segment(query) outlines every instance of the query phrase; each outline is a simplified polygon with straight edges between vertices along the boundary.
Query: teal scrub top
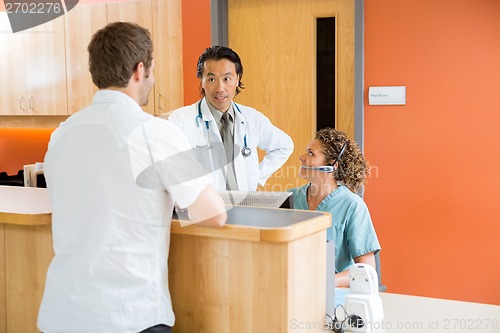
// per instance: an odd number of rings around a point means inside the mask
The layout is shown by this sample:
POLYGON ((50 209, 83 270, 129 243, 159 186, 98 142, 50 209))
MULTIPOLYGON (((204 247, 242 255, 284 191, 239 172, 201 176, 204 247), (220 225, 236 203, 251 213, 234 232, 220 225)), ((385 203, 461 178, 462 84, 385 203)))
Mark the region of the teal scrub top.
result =
MULTIPOLYGON (((372 252, 377 253, 381 248, 369 213, 368 208, 362 198, 352 192, 345 185, 341 185, 330 193, 318 206, 315 210, 320 211, 329 212, 332 216, 332 226, 327 229, 327 241, 335 241, 336 273, 341 272, 349 268, 354 262, 353 258, 372 252)), ((310 210, 307 203, 307 191, 309 184, 290 190, 293 194, 294 209, 310 210)))

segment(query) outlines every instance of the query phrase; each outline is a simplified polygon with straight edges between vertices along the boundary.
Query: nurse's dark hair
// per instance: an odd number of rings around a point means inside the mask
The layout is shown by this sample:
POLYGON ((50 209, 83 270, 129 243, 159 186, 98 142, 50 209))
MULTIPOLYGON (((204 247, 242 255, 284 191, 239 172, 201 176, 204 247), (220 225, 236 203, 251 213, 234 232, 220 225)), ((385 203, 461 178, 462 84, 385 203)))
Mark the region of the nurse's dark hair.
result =
MULTIPOLYGON (((239 81, 236 90, 236 96, 244 87, 243 82, 241 81, 243 74, 243 67, 239 56, 236 52, 229 48, 224 46, 211 46, 213 47, 206 48, 200 56, 198 60, 197 66, 196 77, 200 79, 203 77, 204 64, 208 60, 217 60, 226 59, 235 64, 236 73, 239 77, 239 81)), ((205 96, 205 92, 201 85, 200 81, 200 91, 202 96, 205 96)))
POLYGON ((89 68, 94 84, 100 89, 112 87, 126 87, 135 70, 140 62, 142 62, 148 76, 150 70, 153 58, 153 46, 150 34, 148 30, 134 23, 122 22, 114 22, 97 31, 92 37, 87 49, 89 53, 89 68))
POLYGON ((338 167, 334 174, 335 179, 351 190, 352 192, 357 193, 363 186, 369 173, 369 164, 366 160, 358 144, 354 141, 348 138, 345 133, 332 128, 323 128, 316 133, 315 138, 322 143, 322 151, 326 158, 327 164, 334 163, 345 143, 346 147, 338 162, 338 167))

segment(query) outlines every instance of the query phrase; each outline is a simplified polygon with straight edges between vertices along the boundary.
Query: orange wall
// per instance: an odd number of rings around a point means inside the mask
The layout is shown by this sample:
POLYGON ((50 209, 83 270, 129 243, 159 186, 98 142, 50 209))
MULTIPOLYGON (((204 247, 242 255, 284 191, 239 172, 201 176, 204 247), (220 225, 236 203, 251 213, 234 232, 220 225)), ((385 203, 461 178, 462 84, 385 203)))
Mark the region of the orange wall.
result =
POLYGON ((16 175, 18 171, 22 169, 24 164, 33 164, 36 162, 43 162, 47 147, 48 142, 53 129, 40 128, 36 129, 30 128, 0 128, 0 172, 6 172, 10 175, 16 175))
POLYGON ((210 15, 210 0, 182 0, 182 7, 183 37, 184 91, 184 99, 185 105, 193 104, 200 99, 199 81, 196 77, 196 67, 198 58, 205 49, 211 46, 210 15))
POLYGON ((367 158, 375 168, 366 188, 366 201, 371 211, 382 246, 383 281, 391 292, 500 304, 500 217, 498 169, 500 165, 500 91, 500 0, 365 0, 365 149, 367 158), (407 85, 407 106, 370 106, 366 104, 368 87, 379 85, 407 85))

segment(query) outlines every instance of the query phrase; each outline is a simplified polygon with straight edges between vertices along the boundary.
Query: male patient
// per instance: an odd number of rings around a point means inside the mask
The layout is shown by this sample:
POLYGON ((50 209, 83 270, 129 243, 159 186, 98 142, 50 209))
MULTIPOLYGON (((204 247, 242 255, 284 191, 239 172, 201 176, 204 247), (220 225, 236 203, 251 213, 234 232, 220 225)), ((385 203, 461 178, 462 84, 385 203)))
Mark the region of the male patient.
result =
MULTIPOLYGON (((167 333, 174 324, 174 316, 168 286, 168 258, 170 235, 170 225, 174 202, 181 208, 187 208, 191 221, 221 227, 226 219, 224 203, 210 185, 211 178, 200 174, 190 178, 171 156, 180 156, 192 149, 182 131, 174 125, 145 113, 140 107, 148 103, 148 95, 154 83, 151 33, 136 24, 119 22, 110 24, 95 33, 88 47, 90 71, 94 82, 99 88, 91 105, 68 118, 52 134, 45 160, 44 170, 52 207, 52 228, 54 257, 48 270, 46 284, 38 319, 38 326, 44 333, 69 332, 167 333)), ((197 162, 195 158, 191 163, 195 167, 197 162)))

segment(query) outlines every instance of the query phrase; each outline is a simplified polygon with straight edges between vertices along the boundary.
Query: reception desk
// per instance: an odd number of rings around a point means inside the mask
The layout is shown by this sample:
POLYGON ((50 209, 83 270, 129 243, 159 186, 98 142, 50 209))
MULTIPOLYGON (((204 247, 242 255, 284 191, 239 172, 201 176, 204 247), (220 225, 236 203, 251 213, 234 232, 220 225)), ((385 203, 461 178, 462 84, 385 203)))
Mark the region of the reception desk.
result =
POLYGON ((36 325, 36 319, 45 284, 45 276, 50 262, 53 256, 51 232, 51 214, 49 198, 46 189, 4 186, 0 186, 0 333, 23 333, 38 332, 36 325))
MULTIPOLYGON (((289 210, 240 208, 229 210, 229 219, 227 225, 219 229, 194 225, 182 228, 178 221, 173 221, 169 268, 170 288, 177 320, 174 332, 182 333, 263 332, 323 332, 325 299, 325 230, 330 223, 330 216, 321 213, 289 210)), ((43 293, 46 271, 53 255, 50 225, 50 203, 45 189, 0 186, 0 333, 22 333, 39 332, 36 326, 38 310, 43 293)), ((491 333, 500 331, 500 306, 382 293, 385 317, 383 322, 373 324, 374 333, 387 332, 476 332, 491 333)))
MULTIPOLYGON (((314 322, 322 322, 324 318, 326 286, 326 230, 331 224, 330 214, 294 210, 236 207, 228 210, 228 222, 222 229, 193 225, 182 227, 179 221, 173 220, 169 264, 169 280, 176 320, 174 332, 203 332, 207 333, 240 332, 290 332, 289 323, 294 320, 314 322)), ((36 321, 45 283, 45 277, 50 261, 53 256, 50 223, 50 203, 46 189, 0 186, 0 333, 37 332, 36 321)))
POLYGON ((326 296, 326 229, 331 223, 330 216, 323 213, 293 210, 236 207, 228 211, 228 222, 224 228, 218 229, 197 226, 181 227, 179 222, 173 221, 169 269, 169 281, 176 321, 174 332, 211 332, 215 333, 234 332, 290 332, 290 322, 297 321, 320 322, 324 320, 326 296))

